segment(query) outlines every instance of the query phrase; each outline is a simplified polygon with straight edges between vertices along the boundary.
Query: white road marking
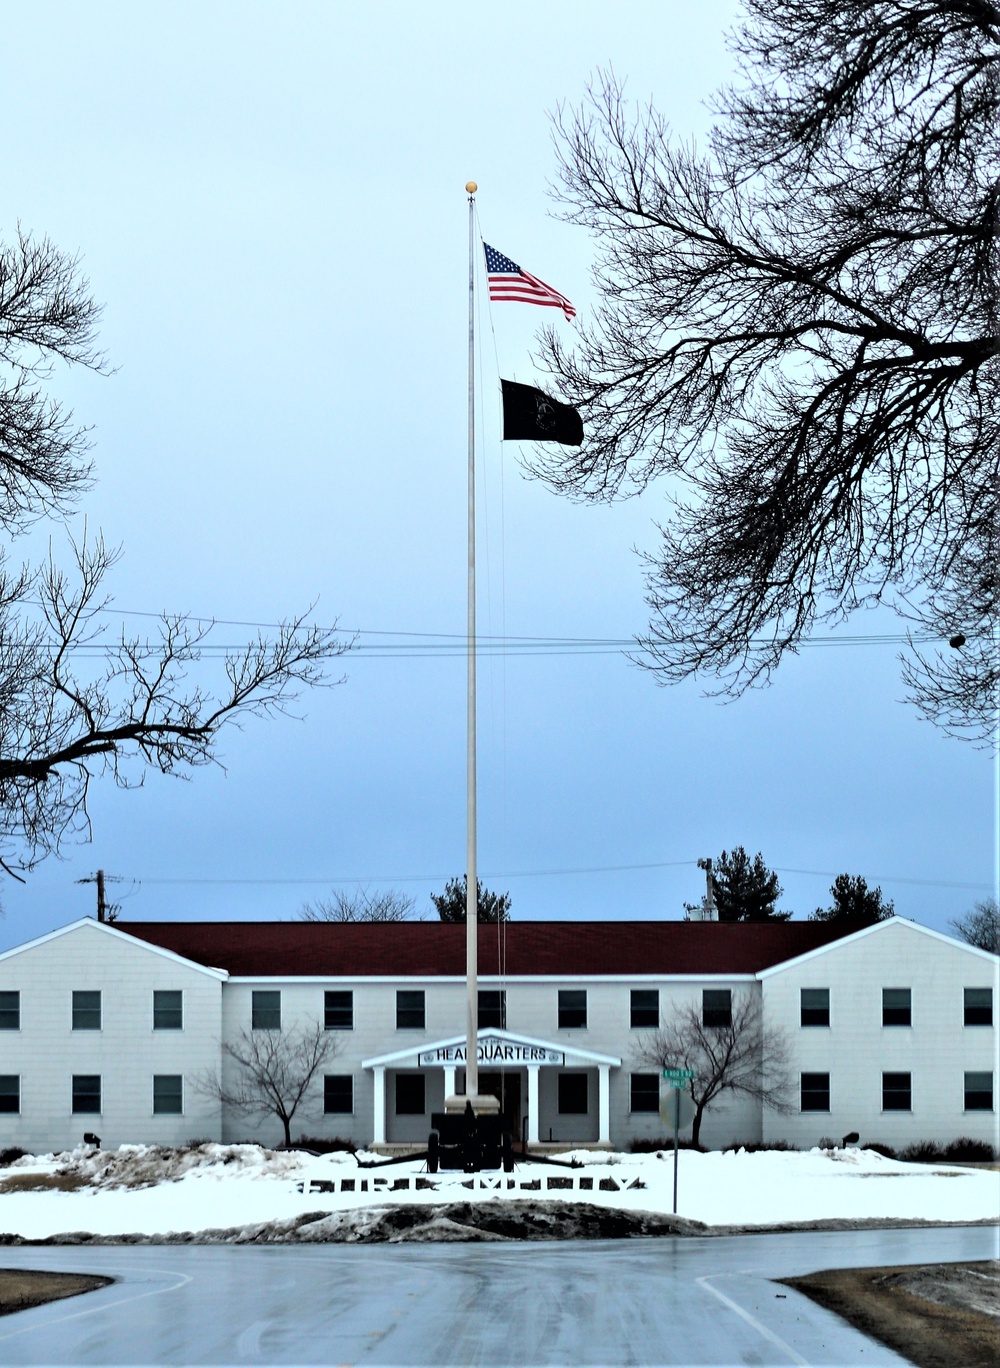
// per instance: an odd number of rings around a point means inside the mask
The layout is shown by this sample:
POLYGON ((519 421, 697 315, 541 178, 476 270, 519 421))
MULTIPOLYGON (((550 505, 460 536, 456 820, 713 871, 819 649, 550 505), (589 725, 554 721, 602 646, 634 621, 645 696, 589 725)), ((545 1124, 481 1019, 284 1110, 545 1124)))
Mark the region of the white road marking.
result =
MULTIPOLYGON (((46 1320, 43 1324, 27 1326, 0 1336, 0 1343, 22 1335, 44 1330, 102 1312, 109 1309, 105 1302, 98 1306, 91 1306, 86 1309, 51 1320, 46 1320)), ((175 1291, 193 1281, 193 1276, 169 1270, 158 1270, 158 1273, 171 1274, 178 1280, 170 1286, 154 1288, 134 1295, 116 1298, 113 1304, 115 1307, 133 1304, 139 1300, 175 1291)), ((124 1291, 127 1284, 120 1282, 114 1285, 124 1291)), ((113 1270, 101 1270, 110 1276, 113 1270)), ((128 1274, 120 1274, 120 1278, 127 1278, 128 1274)), ((112 1291, 111 1287, 99 1290, 112 1291)))
POLYGON ((714 1295, 762 1336, 786 1354, 792 1362, 802 1368, 811 1368, 809 1361, 803 1358, 776 1334, 765 1326, 743 1307, 712 1285, 712 1277, 726 1275, 709 1275, 696 1278, 696 1281, 714 1295))

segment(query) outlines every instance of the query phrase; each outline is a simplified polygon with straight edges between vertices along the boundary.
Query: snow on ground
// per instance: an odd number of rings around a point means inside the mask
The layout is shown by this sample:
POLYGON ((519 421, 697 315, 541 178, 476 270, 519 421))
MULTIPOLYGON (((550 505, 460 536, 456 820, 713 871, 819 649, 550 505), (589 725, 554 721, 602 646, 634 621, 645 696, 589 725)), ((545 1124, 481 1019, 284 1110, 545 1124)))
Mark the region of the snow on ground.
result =
MULTIPOLYGON (((306 1213, 362 1214, 358 1209, 405 1204, 436 1206, 461 1201, 577 1202, 633 1212, 672 1212, 673 1152, 642 1155, 574 1153, 583 1166, 572 1171, 530 1162, 518 1165, 512 1179, 481 1190, 462 1174, 440 1174, 430 1181, 421 1160, 379 1169, 361 1169, 350 1154, 317 1157, 301 1152, 272 1152, 256 1147, 207 1144, 192 1150, 171 1150, 155 1146, 123 1146, 117 1151, 77 1150, 58 1155, 28 1156, 0 1170, 0 1233, 38 1239, 82 1231, 104 1236, 193 1232, 294 1219, 306 1213), (341 1191, 343 1178, 355 1178, 354 1191, 341 1191)), ((678 1215, 712 1226, 751 1226, 831 1220, 924 1220, 957 1223, 1000 1218, 1000 1186, 997 1171, 895 1162, 866 1149, 813 1150, 806 1152, 680 1152, 678 1215)))

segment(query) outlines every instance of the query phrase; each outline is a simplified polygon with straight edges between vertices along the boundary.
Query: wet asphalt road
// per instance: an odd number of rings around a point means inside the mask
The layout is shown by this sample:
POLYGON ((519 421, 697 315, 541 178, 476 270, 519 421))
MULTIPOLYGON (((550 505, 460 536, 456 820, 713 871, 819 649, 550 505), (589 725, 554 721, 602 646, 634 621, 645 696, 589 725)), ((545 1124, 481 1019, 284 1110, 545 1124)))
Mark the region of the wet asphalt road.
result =
POLYGON ((0 1364, 296 1364, 434 1365, 469 1364, 898 1365, 907 1362, 771 1278, 826 1268, 996 1258, 999 1232, 981 1227, 595 1242, 374 1246, 21 1248, 0 1250, 0 1266, 106 1273, 120 1279, 113 1287, 0 1319, 0 1364))

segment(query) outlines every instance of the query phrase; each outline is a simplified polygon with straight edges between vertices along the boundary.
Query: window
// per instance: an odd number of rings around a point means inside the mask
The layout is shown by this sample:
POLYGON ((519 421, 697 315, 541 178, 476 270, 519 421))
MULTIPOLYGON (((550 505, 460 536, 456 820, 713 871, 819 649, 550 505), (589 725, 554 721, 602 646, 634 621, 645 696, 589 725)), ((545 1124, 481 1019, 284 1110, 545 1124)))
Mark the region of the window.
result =
POLYGON ((883 988, 882 1026, 911 1026, 911 990, 907 988, 883 988))
POLYGON ((72 991, 72 1030, 102 1030, 102 1014, 101 991, 72 991))
POLYGON ((254 990, 252 994, 252 1016, 251 1023, 252 1029, 269 1030, 281 1030, 281 990, 254 990))
POLYGON ((657 989, 631 990, 630 1001, 630 1024, 632 1028, 654 1027, 659 1027, 659 994, 657 989))
MULTIPOLYGON (((326 1075, 324 1079, 324 1114, 345 1114, 349 1115, 353 1113, 353 1075, 326 1075)), ((397 1111, 399 1095, 397 1087, 397 1111)), ((421 1103, 420 1111, 424 1110, 421 1103)))
POLYGON ((882 1111, 911 1111, 911 1073, 893 1073, 882 1074, 882 1111))
POLYGON ((703 1026, 708 1027, 729 1027, 732 1021, 731 1004, 731 990, 714 990, 704 989, 703 994, 703 1026))
POLYGON ((558 1075, 558 1112, 562 1115, 586 1115, 588 1111, 588 1075, 582 1072, 572 1073, 563 1073, 558 1075))
POLYGON ((829 1027, 830 1023, 829 996, 829 988, 802 988, 800 996, 800 1023, 802 1027, 829 1027))
POLYGON ((478 1027, 506 1029, 506 995, 504 990, 481 990, 478 994, 478 1027))
POLYGON ((183 1026, 183 993, 179 990, 153 990, 153 1030, 181 1030, 183 1026))
POLYGON ((558 1025, 560 1029, 587 1028, 587 990, 559 990, 558 997, 558 1025))
POLYGON ((423 1074, 414 1074, 398 1073, 396 1077, 396 1115, 423 1115, 425 1111, 425 1079, 423 1074))
POLYGON ((0 991, 0 1030, 11 1030, 16 1031, 20 1029, 20 991, 6 991, 0 991))
POLYGON ((153 1075, 153 1111, 154 1115, 168 1114, 179 1115, 183 1113, 182 1081, 182 1075, 153 1075))
POLYGON ((396 996, 396 1026, 397 1030, 406 1029, 416 1029, 423 1030, 425 1026, 425 994, 423 990, 398 990, 396 996))
POLYGON ((72 1113, 77 1114, 101 1114, 101 1075, 72 1075, 72 1113))
POLYGON ((969 1111, 993 1111, 993 1076, 991 1072, 966 1072, 964 1076, 964 1110, 969 1111))
POLYGON ((0 1075, 0 1114, 18 1114, 20 1110, 20 1077, 16 1075, 0 1075))
POLYGON ((659 1109, 659 1079, 656 1073, 643 1074, 639 1073, 632 1073, 630 1077, 630 1112, 635 1113, 657 1113, 659 1109))
POLYGON ((353 990, 334 990, 324 992, 324 1030, 343 1030, 350 1031, 354 1029, 353 1010, 353 990))
MULTIPOLYGON (((983 988, 964 988, 964 1026, 993 1026, 993 991, 991 987, 983 988)), ((2 994, 0 994, 0 1009, 2 1009, 2 994)), ((2 1016, 0 1016, 0 1024, 2 1024, 2 1016)))
POLYGON ((802 1112, 830 1112, 830 1073, 801 1073, 801 1081, 800 1106, 802 1112))

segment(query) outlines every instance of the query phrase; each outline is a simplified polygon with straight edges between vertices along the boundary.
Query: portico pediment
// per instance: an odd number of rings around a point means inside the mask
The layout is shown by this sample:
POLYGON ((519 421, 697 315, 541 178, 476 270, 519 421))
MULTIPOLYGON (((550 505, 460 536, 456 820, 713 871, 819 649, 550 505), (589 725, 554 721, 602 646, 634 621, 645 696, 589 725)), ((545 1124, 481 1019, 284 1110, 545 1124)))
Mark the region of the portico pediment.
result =
MULTIPOLYGON (((495 1028, 483 1030, 477 1037, 477 1059, 481 1066, 511 1068, 573 1065, 578 1066, 601 1065, 620 1067, 621 1059, 592 1051, 564 1042, 549 1042, 516 1034, 507 1030, 495 1028)), ((467 1038, 463 1035, 438 1041, 415 1044, 407 1049, 361 1061, 364 1068, 394 1067, 433 1067, 452 1068, 466 1064, 467 1038)))

